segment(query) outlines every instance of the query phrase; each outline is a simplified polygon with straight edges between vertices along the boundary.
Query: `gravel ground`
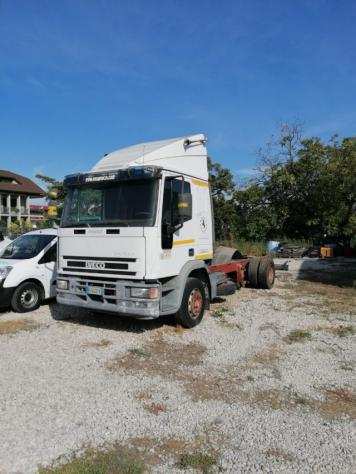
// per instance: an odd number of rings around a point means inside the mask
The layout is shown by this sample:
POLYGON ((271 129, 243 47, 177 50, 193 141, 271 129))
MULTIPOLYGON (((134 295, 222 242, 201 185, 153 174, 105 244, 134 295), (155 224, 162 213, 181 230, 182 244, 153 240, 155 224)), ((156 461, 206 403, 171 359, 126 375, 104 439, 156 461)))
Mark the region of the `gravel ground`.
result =
POLYGON ((355 400, 352 390, 354 363, 352 348, 355 289, 295 279, 295 272, 281 272, 274 288, 268 291, 243 288, 225 301, 214 303, 200 326, 191 331, 178 328, 169 320, 154 322, 140 322, 60 308, 55 304, 45 306, 25 317, 9 312, 0 314, 0 473, 33 473, 41 466, 62 463, 88 446, 104 449, 114 445, 142 459, 149 472, 182 472, 178 461, 186 454, 208 454, 212 460, 211 472, 352 472, 352 421, 355 417, 355 400))

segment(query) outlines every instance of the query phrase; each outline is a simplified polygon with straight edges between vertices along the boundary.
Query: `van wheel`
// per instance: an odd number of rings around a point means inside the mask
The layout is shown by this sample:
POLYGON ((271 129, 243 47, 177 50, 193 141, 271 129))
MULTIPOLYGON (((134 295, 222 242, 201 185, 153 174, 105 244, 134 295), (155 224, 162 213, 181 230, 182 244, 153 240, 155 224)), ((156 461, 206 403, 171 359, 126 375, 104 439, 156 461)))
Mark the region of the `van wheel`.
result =
POLYGON ((186 328, 191 328, 199 324, 203 317, 206 305, 206 294, 203 282, 199 279, 194 277, 189 277, 186 284, 180 308, 176 315, 177 322, 186 328))
POLYGON ((43 299, 43 291, 41 287, 35 283, 31 282, 24 282, 17 287, 12 297, 11 306, 15 312, 24 313, 32 311, 39 307, 43 299))

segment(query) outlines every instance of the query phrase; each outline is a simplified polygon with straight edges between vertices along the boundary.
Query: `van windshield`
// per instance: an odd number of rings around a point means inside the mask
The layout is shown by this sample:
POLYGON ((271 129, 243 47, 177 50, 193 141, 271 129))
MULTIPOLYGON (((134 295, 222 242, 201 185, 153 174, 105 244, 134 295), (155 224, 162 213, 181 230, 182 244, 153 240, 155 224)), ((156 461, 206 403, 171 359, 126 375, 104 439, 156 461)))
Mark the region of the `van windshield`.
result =
POLYGON ((118 182, 114 184, 107 185, 97 184, 94 186, 70 187, 67 195, 62 219, 60 227, 117 225, 126 226, 153 226, 155 221, 157 194, 157 179, 146 179, 144 180, 134 180, 118 182))
POLYGON ((34 257, 40 253, 55 237, 55 235, 33 234, 26 234, 17 238, 7 246, 0 252, 0 258, 5 259, 29 259, 34 257))

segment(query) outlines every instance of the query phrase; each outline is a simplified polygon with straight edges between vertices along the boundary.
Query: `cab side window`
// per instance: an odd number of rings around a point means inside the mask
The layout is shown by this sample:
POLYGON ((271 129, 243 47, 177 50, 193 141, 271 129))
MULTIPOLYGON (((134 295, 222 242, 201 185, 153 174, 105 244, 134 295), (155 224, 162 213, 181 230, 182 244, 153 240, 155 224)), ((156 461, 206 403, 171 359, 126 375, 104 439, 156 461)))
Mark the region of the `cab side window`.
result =
MULTIPOLYGON (((190 183, 186 181, 184 181, 183 188, 182 190, 182 180, 180 179, 173 179, 172 181, 171 179, 172 185, 172 205, 173 215, 177 215, 178 207, 178 195, 182 193, 191 193, 191 190, 190 183)), ((190 219, 185 219, 185 221, 189 220, 190 219)))
POLYGON ((56 262, 57 258, 57 243, 54 245, 49 249, 47 251, 40 260, 39 263, 39 264, 43 264, 52 262, 56 262))

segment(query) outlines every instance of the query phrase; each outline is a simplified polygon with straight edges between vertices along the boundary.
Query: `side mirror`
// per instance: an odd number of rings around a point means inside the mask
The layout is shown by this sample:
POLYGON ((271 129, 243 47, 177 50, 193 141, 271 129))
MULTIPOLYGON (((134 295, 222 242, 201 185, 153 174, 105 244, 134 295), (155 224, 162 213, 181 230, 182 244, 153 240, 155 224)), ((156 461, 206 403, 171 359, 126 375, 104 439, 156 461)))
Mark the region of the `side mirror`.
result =
POLYGON ((178 216, 183 222, 191 219, 192 217, 192 194, 190 193, 182 193, 178 195, 178 216))

